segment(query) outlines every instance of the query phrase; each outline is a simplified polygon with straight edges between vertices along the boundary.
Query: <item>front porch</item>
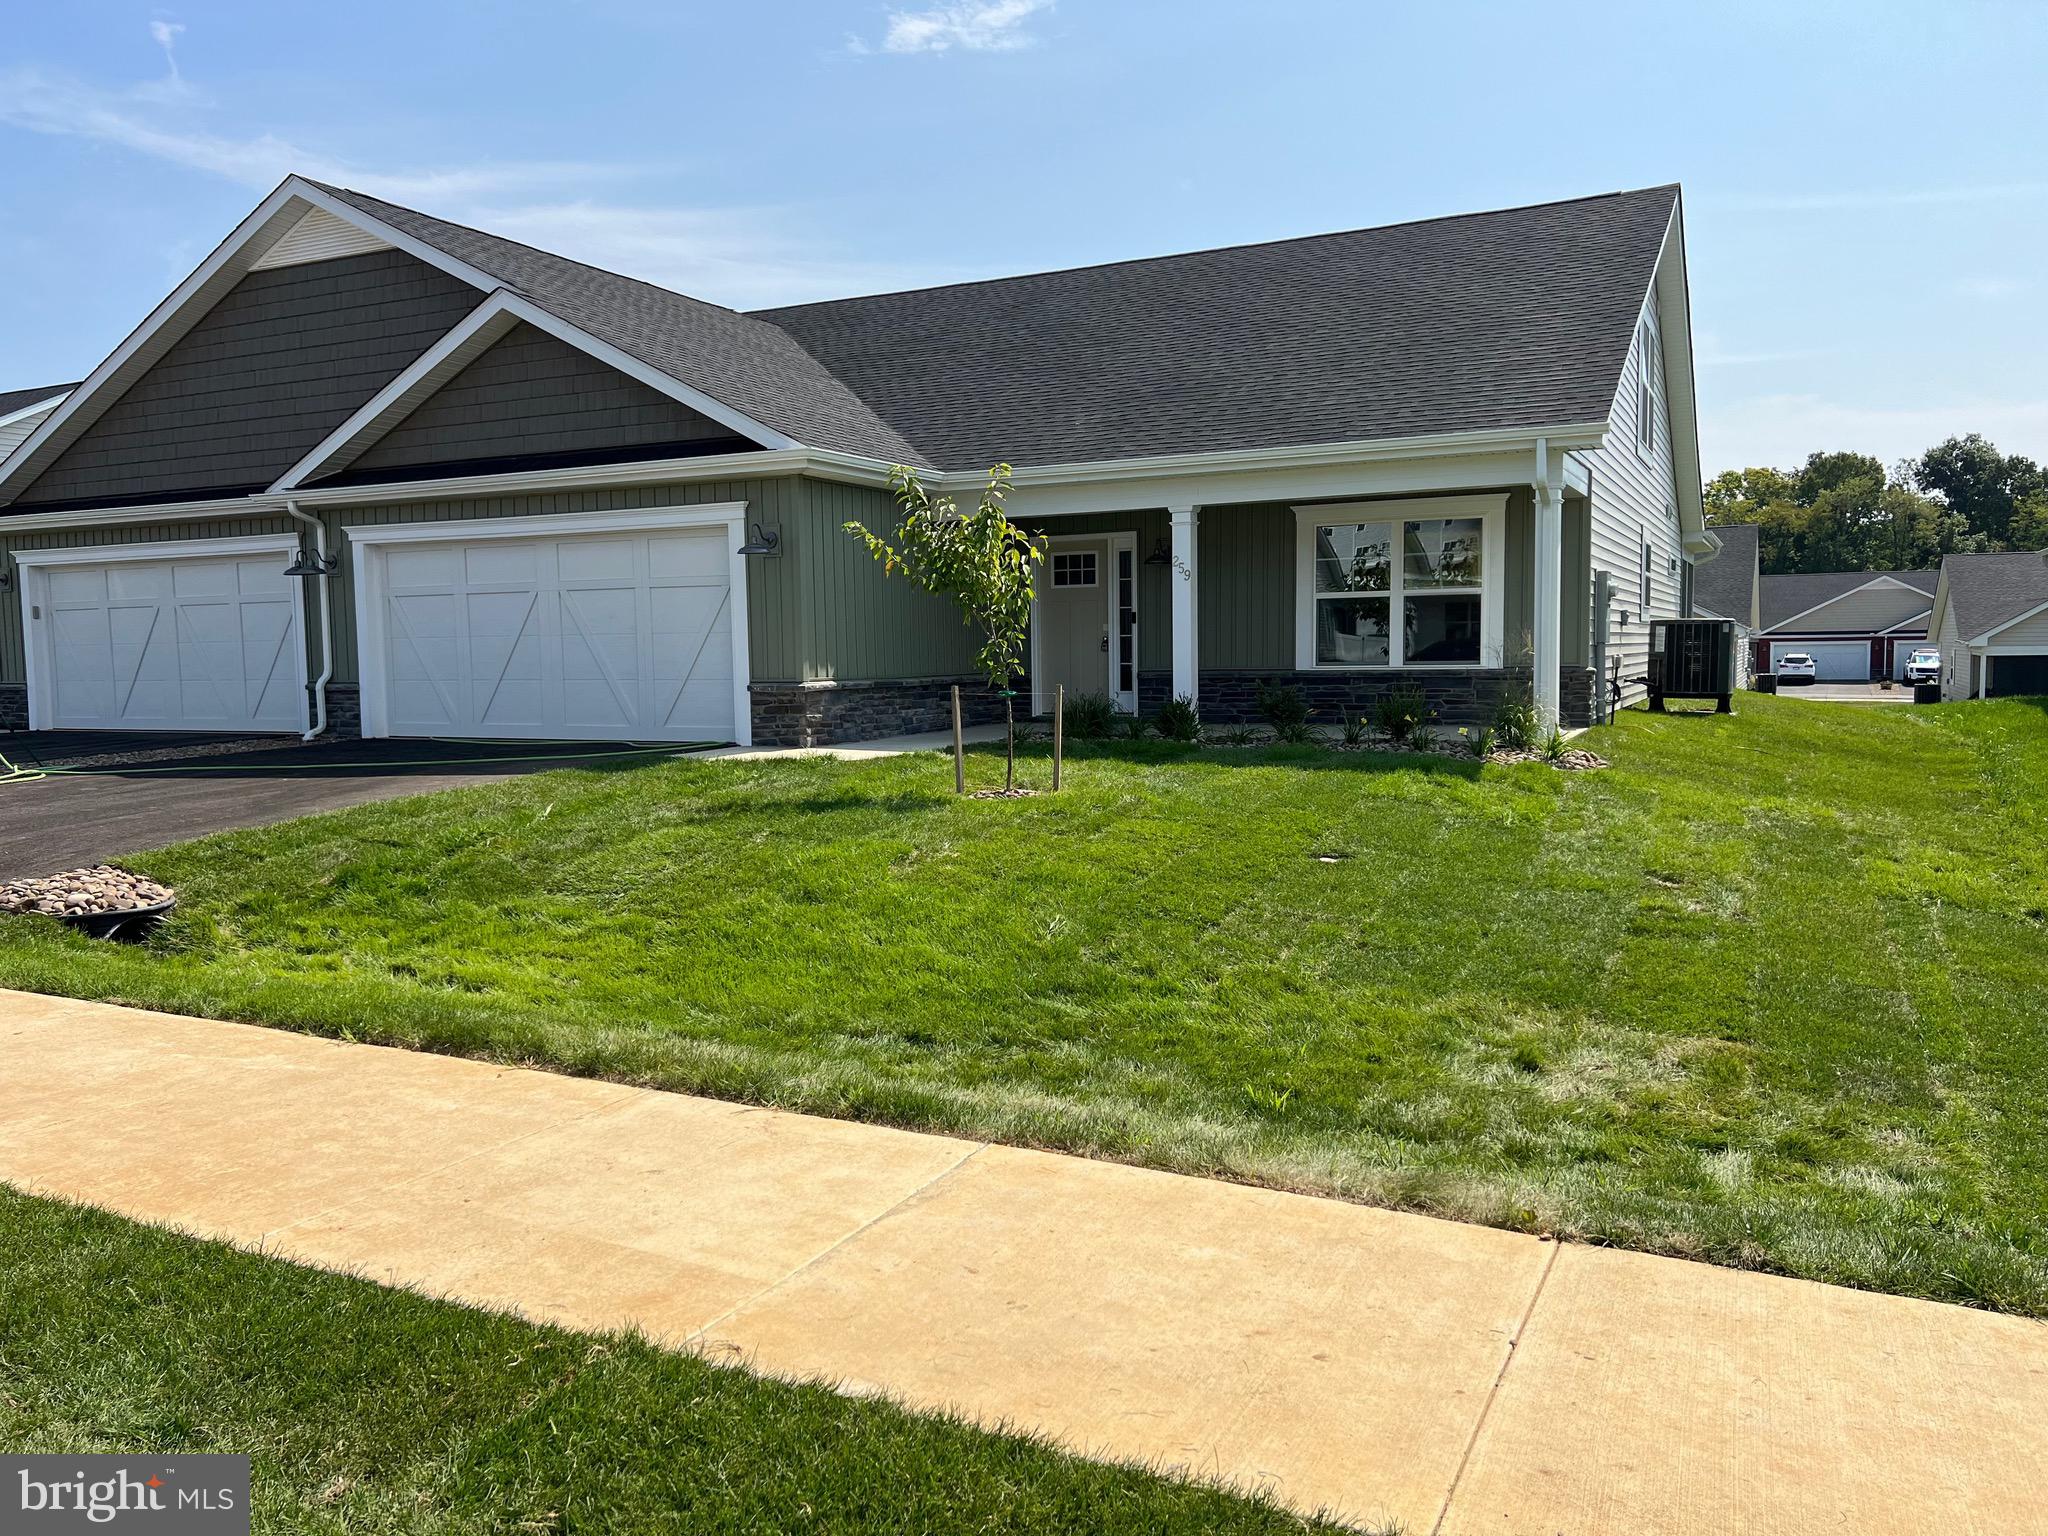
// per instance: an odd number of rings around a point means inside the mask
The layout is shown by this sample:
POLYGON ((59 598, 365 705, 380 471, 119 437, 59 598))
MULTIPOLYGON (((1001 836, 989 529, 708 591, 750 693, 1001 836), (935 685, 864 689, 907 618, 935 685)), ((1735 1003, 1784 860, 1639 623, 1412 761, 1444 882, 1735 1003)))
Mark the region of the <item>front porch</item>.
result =
POLYGON ((1055 693, 1107 695, 1122 712, 1151 715, 1172 696, 1192 697, 1210 724, 1256 723, 1262 688, 1297 687, 1324 724, 1370 714, 1376 701, 1396 690, 1419 689, 1443 726, 1485 723, 1510 685, 1527 678, 1544 720, 1577 727, 1593 719, 1595 687, 1590 654, 1590 533, 1586 498, 1556 494, 1555 555, 1547 587, 1538 587, 1539 497, 1531 486, 1481 492, 1232 504, 1087 513, 1028 520, 1049 542, 1031 634, 1029 708, 1049 714, 1055 693), (1553 685, 1536 683, 1547 617, 1553 685))

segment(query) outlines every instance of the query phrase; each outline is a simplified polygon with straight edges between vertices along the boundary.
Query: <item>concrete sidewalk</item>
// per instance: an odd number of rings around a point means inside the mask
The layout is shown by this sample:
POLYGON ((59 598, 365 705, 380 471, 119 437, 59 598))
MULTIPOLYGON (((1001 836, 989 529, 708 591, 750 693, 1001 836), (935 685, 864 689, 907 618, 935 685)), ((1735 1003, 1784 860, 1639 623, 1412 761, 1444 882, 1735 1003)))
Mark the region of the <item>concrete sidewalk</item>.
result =
POLYGON ((2048 1328, 2021 1319, 1528 1237, 1253 1188, 274 1031, 0 991, 0 1180, 383 1280, 589 1329, 627 1325, 768 1371, 1039 1429, 1092 1456, 1152 1460, 1411 1533, 2048 1533, 2048 1328))

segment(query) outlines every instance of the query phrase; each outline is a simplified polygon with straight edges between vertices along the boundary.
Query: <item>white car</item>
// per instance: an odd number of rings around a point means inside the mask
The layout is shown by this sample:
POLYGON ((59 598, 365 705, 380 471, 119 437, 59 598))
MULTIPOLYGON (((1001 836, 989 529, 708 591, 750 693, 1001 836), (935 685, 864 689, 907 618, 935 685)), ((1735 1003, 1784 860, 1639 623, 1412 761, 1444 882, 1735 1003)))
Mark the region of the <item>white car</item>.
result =
POLYGON ((1787 683, 1804 683, 1810 685, 1816 681, 1817 673, 1816 664, 1812 656, 1806 653, 1788 653, 1778 658, 1775 670, 1781 686, 1787 683))
POLYGON ((1937 682, 1940 676, 1941 660, 1938 649, 1922 648, 1911 652, 1905 667, 1905 680, 1913 684, 1937 682))

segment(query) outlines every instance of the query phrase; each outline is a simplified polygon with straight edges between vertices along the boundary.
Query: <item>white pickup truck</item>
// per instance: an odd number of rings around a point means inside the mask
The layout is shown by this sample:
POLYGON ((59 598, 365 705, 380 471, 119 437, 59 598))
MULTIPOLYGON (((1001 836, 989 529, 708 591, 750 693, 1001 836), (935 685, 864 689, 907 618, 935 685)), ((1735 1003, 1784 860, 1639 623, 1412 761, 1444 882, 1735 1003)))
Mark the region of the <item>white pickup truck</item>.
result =
POLYGON ((1905 666, 1905 680, 1912 684, 1935 682, 1939 680, 1941 667, 1940 651, 1933 648, 1917 648, 1909 656, 1905 666))

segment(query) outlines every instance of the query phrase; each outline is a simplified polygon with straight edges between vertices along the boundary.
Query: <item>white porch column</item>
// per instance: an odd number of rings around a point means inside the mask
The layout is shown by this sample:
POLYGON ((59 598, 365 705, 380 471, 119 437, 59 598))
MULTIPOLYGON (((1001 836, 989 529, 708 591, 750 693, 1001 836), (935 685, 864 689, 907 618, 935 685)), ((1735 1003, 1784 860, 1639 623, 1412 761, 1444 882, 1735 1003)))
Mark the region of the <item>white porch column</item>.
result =
POLYGON ((1533 695, 1540 729, 1547 732, 1558 726, 1561 658, 1562 506, 1561 488, 1551 480, 1548 462, 1542 463, 1535 488, 1533 640, 1533 695))
POLYGON ((1197 523, 1199 510, 1192 506, 1170 507, 1172 568, 1171 573, 1171 642, 1173 695, 1199 700, 1197 523))

